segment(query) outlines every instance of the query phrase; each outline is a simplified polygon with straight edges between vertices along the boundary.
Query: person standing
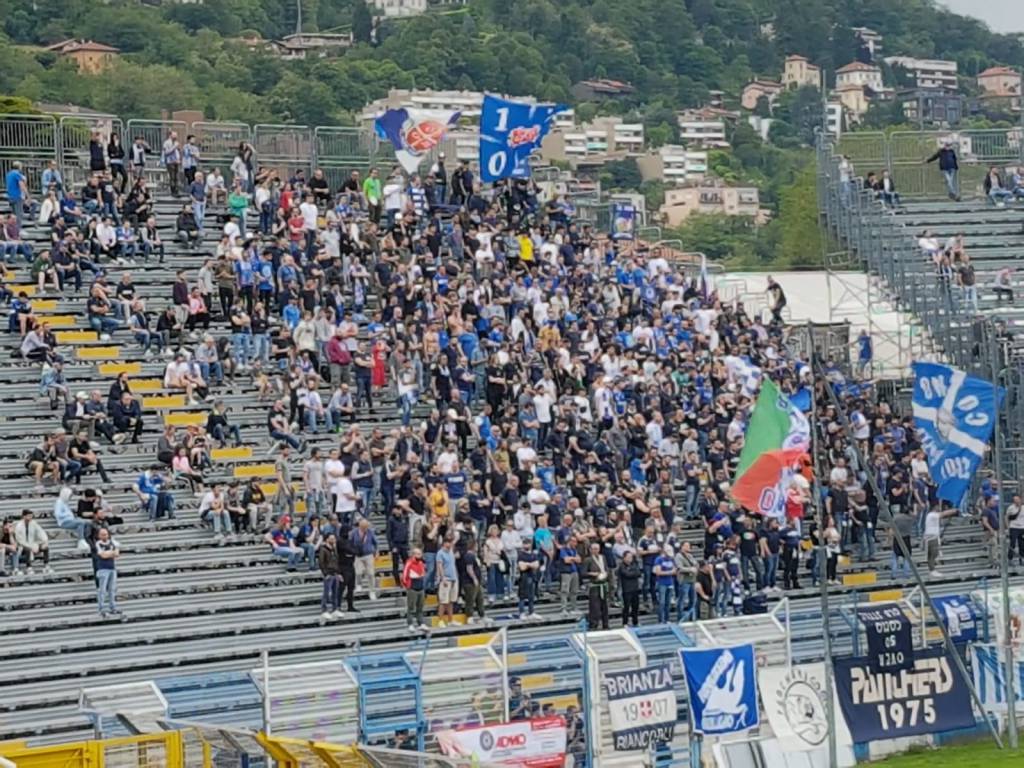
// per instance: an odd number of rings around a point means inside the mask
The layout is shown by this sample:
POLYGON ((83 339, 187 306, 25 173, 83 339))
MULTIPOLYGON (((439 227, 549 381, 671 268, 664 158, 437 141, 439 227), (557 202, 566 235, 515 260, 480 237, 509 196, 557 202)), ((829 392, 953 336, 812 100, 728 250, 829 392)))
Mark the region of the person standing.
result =
POLYGON ((570 535, 564 545, 559 549, 558 560, 560 571, 560 601, 562 618, 570 616, 570 606, 574 614, 579 587, 579 574, 581 559, 577 551, 577 541, 575 536, 570 535))
POLYGON ((343 618, 344 614, 340 609, 341 587, 341 559, 336 536, 332 531, 325 539, 317 554, 317 561, 323 577, 323 588, 321 602, 321 620, 325 622, 330 620, 343 618))
MULTIPOLYGON (((1020 495, 1015 494, 1007 508, 1007 513, 1009 540, 1009 558, 1012 562, 1013 555, 1016 550, 1019 565, 1024 565, 1024 510, 1020 495)), ((926 536, 927 534, 927 522, 926 524, 926 536)))
POLYGON ((631 622, 632 626, 639 626, 639 610, 641 583, 643 572, 634 552, 632 549, 627 549, 624 554, 618 568, 618 578, 622 593, 623 602, 622 617, 623 627, 628 626, 631 622))
POLYGON ((654 561, 653 568, 657 593, 657 613, 659 623, 668 623, 676 579, 676 570, 673 551, 671 546, 666 545, 654 561))
POLYGON ((444 539, 442 546, 438 551, 436 560, 438 593, 438 627, 443 628, 453 621, 453 605, 458 594, 458 574, 456 566, 456 557, 453 549, 454 545, 454 534, 447 534, 444 539))
POLYGON ((382 213, 382 185, 377 168, 371 168, 368 176, 363 183, 363 194, 367 207, 370 220, 375 224, 379 224, 382 213))
POLYGON ((485 611, 484 586, 484 578, 480 560, 477 554, 477 545, 475 539, 471 538, 466 542, 465 550, 459 559, 459 578, 462 588, 462 593, 464 608, 468 624, 480 623, 488 623, 485 611))
POLYGON ((397 584, 400 580, 400 574, 403 570, 403 565, 409 558, 409 520, 401 506, 395 505, 387 519, 386 530, 386 535, 392 562, 392 574, 397 584))
POLYGON ((22 170, 22 165, 21 161, 15 161, 6 175, 6 190, 10 207, 16 219, 19 230, 26 213, 26 209, 30 204, 30 198, 28 189, 27 180, 22 170))
POLYGON ((518 572, 518 611, 520 620, 539 619, 539 615, 535 613, 536 588, 541 564, 540 556, 534 551, 532 538, 527 537, 522 540, 522 546, 517 555, 516 564, 518 572))
POLYGON ((583 565, 583 574, 589 585, 588 596, 588 629, 595 630, 599 628, 605 630, 609 629, 609 607, 608 603, 609 595, 609 570, 600 544, 595 542, 590 544, 590 553, 583 565))
POLYGON ((120 556, 119 544, 112 538, 108 529, 104 527, 97 530, 97 536, 94 546, 94 564, 97 583, 97 597, 98 611, 102 617, 123 615, 117 606, 117 576, 116 561, 120 556))
POLYGON ((406 621, 409 631, 427 630, 423 615, 425 599, 426 575, 426 566, 423 559, 422 551, 417 547, 412 550, 411 555, 405 562, 400 582, 406 591, 406 621))
POLYGON ((352 528, 343 522, 338 539, 338 548, 341 580, 342 584, 338 591, 340 600, 340 589, 344 588, 346 605, 346 611, 350 613, 359 613, 354 603, 354 598, 356 579, 355 565, 357 553, 351 537, 352 528))
POLYGON ((352 531, 351 540, 355 550, 355 573, 357 581, 363 582, 369 593, 370 600, 377 600, 376 584, 375 561, 378 546, 375 534, 371 527, 368 519, 360 518, 357 527, 352 531))
POLYGON ((186 141, 182 151, 182 168, 187 184, 191 185, 196 180, 197 176, 198 163, 201 158, 201 152, 199 147, 195 141, 195 136, 190 134, 186 136, 186 141))
POLYGON ((191 201, 193 216, 199 237, 202 238, 204 231, 204 223, 206 207, 206 188, 204 178, 202 172, 193 173, 193 177, 189 182, 189 194, 191 201))
MULTIPOLYGON (((925 516, 924 529, 922 543, 926 554, 929 574, 933 579, 943 575, 936 569, 941 555, 941 543, 942 521, 959 513, 955 507, 941 512, 938 506, 931 506, 925 516)), ((1010 551, 1012 555, 1014 529, 1012 519, 1011 519, 1010 528, 1011 536, 1010 551)), ((1019 515, 1020 509, 1020 497, 1015 495, 1014 499, 1019 517, 1024 517, 1024 515, 1019 515)), ((1007 508, 1008 513, 1013 512, 1014 504, 1007 508)), ((1018 531, 1024 538, 1024 526, 1018 531)))
POLYGON ((162 146, 161 160, 167 171, 170 190, 172 197, 179 197, 179 179, 182 157, 182 149, 175 131, 171 131, 162 146))
POLYGON ((946 184, 948 196, 951 200, 960 201, 958 178, 959 167, 957 154, 951 140, 946 139, 938 150, 926 160, 926 164, 938 160, 938 166, 946 184))
POLYGON ((695 584, 698 568, 698 563, 691 550, 691 544, 687 541, 682 541, 674 558, 676 570, 676 600, 677 616, 679 621, 693 620, 695 616, 695 584))

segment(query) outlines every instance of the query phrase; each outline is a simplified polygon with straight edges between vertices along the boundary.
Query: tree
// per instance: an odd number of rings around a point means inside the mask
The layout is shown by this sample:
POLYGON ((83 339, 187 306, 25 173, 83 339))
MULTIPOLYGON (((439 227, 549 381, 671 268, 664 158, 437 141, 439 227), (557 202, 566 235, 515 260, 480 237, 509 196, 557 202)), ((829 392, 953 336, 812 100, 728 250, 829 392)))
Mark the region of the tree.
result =
POLYGON ((602 169, 601 176, 602 183, 612 189, 622 189, 629 190, 638 189, 642 183, 642 177, 635 159, 629 158, 607 162, 602 169))
POLYGON ((373 35, 373 19, 368 6, 366 0, 354 0, 352 8, 352 28, 353 36, 356 42, 370 43, 373 35))
POLYGON ((781 192, 779 205, 780 257, 791 267, 820 267, 822 263, 823 249, 821 234, 818 221, 816 182, 816 165, 810 162, 791 184, 785 186, 781 192))

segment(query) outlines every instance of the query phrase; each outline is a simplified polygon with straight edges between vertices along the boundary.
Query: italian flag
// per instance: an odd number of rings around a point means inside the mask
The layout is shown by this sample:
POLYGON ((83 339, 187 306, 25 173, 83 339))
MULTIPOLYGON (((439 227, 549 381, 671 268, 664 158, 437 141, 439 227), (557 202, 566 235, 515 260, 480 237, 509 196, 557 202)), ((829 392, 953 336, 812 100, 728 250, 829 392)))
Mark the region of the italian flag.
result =
POLYGON ((805 415, 784 396, 772 381, 765 379, 745 434, 744 442, 732 489, 732 496, 749 511, 758 514, 781 518, 784 514, 786 494, 793 476, 799 471, 800 458, 807 452, 810 442, 810 428, 805 415))

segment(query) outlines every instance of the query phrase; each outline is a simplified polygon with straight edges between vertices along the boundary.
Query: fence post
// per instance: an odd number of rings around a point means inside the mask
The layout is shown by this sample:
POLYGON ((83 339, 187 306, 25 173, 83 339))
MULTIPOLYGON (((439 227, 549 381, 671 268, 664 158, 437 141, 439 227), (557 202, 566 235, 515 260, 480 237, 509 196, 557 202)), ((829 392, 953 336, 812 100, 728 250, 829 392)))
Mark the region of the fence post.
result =
POLYGON ((269 651, 263 650, 261 654, 263 682, 263 728, 266 736, 270 736, 272 732, 271 711, 270 682, 269 651))

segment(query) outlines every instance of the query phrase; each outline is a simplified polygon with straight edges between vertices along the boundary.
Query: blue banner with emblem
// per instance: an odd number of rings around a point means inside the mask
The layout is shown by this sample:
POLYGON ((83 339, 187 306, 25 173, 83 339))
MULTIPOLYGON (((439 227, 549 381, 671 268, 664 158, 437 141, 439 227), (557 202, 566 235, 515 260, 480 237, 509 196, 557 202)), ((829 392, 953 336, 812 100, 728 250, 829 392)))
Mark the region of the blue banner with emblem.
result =
POLYGON ((569 108, 564 104, 541 104, 513 101, 487 94, 483 101, 480 123, 479 161, 481 181, 492 182, 507 178, 525 178, 530 176, 529 157, 534 150, 539 148, 550 127, 551 121, 555 114, 569 108))
POLYGON ((969 376, 963 371, 940 363, 913 363, 914 378, 913 411, 915 425, 920 432, 931 475, 937 486, 937 497, 956 505, 960 504, 985 453, 1005 391, 984 380, 969 376))
POLYGON ((688 688, 692 719, 692 731, 704 735, 717 735, 746 730, 758 726, 759 720, 756 668, 753 644, 731 647, 707 649, 681 649, 680 653, 688 688))
POLYGON ((968 595, 932 596, 932 602, 940 618, 944 623, 951 638, 954 643, 965 643, 979 641, 979 615, 973 599, 968 595))

